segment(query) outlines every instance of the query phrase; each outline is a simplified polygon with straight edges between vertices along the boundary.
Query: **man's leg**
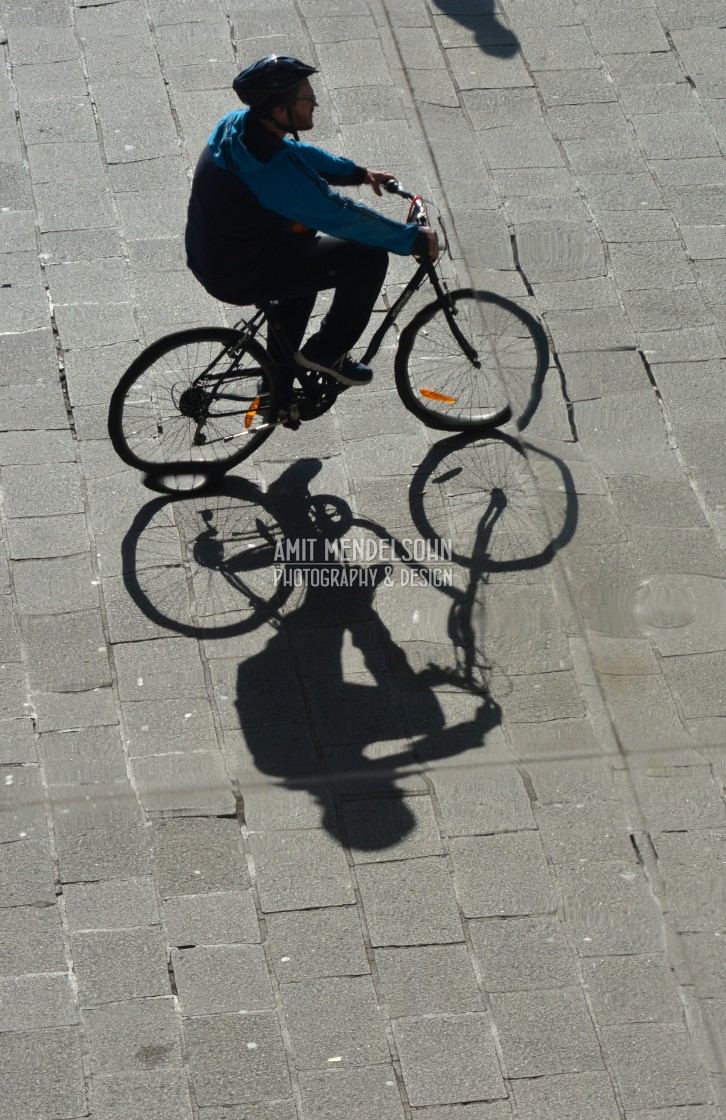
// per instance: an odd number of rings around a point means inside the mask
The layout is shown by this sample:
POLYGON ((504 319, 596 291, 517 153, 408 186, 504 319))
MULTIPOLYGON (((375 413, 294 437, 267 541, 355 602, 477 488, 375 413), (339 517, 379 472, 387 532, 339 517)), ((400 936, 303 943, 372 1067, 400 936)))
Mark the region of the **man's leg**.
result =
POLYGON ((330 309, 324 318, 318 333, 320 344, 338 357, 353 348, 365 330, 383 285, 388 265, 388 252, 356 243, 325 236, 320 236, 284 259, 284 274, 266 277, 263 284, 266 299, 280 299, 277 311, 282 324, 295 349, 299 347, 318 291, 334 288, 335 292, 330 309))

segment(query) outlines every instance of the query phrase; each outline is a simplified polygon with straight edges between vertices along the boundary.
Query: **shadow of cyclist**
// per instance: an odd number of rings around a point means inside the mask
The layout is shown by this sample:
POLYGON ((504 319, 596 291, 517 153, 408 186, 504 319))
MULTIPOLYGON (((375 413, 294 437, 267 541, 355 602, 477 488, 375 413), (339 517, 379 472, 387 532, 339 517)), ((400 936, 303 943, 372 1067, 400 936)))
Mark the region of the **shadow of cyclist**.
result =
MULTIPOLYGON (((509 58, 515 55, 519 47, 519 41, 512 31, 498 21, 495 0, 434 0, 435 4, 445 16, 469 29, 473 34, 477 45, 486 53, 494 57, 509 58)), ((441 24, 445 21, 439 21, 439 27, 445 47, 447 43, 446 30, 441 24)), ((464 45, 457 38, 458 45, 464 45)))
POLYGON ((447 682, 446 674, 432 665, 417 674, 374 610, 374 598, 390 575, 384 562, 365 567, 338 557, 336 547, 354 523, 348 504, 331 496, 311 496, 308 486, 321 467, 318 460, 304 460, 286 468, 264 497, 295 557, 287 560, 278 576, 297 585, 284 606, 282 624, 264 648, 239 666, 236 708, 246 744, 258 770, 276 778, 289 789, 307 789, 321 807, 323 828, 338 836, 338 818, 328 784, 333 783, 345 796, 342 813, 349 844, 359 850, 381 850, 395 845, 415 828, 415 819, 400 787, 400 779, 420 762, 448 757, 481 745, 488 730, 500 723, 500 710, 483 689, 476 698, 473 718, 449 727, 434 689, 447 682), (311 724, 318 750, 313 750, 307 733, 311 724), (349 809, 357 797, 356 812, 349 809))

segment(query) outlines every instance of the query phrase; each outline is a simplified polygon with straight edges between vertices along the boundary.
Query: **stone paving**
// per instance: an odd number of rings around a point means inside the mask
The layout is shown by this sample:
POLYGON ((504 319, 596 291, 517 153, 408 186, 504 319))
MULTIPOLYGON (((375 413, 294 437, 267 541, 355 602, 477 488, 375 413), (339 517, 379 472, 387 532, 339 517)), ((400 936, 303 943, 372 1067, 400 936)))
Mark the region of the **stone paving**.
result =
MULTIPOLYGON (((716 1120, 726 1117, 726 764, 726 505, 724 371, 726 248, 726 6, 722 0, 389 0, 0 0, 5 67, 0 78, 0 480, 2 487, 0 926, 0 1119, 5 1120, 582 1120, 716 1120), (527 430, 465 444, 422 429, 392 390, 393 339, 379 356, 373 388, 341 397, 335 412, 296 433, 280 432, 213 495, 177 504, 147 493, 113 455, 104 429, 110 391, 141 346, 180 326, 234 321, 185 272, 182 238, 190 171, 213 123, 235 104, 229 80, 240 67, 270 51, 292 52, 320 66, 317 141, 364 164, 386 168, 442 205, 452 240, 449 278, 510 295, 545 321, 554 358, 527 430), (392 586, 336 592, 273 587, 274 540, 416 538, 426 531, 453 541, 452 588, 405 585, 400 564, 392 586), (492 492, 505 493, 505 510, 482 529, 492 492)), ((390 302, 411 269, 393 260, 385 295, 390 302)), ((519 412, 532 387, 513 378, 508 387, 519 412)), ((401 217, 398 199, 379 206, 401 217)))

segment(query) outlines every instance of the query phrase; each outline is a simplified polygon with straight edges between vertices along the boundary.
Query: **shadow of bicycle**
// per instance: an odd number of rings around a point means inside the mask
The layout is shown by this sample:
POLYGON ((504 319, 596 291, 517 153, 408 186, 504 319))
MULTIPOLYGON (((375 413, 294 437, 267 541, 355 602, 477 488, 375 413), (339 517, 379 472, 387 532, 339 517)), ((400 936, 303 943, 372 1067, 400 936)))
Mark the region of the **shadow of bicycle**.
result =
POLYGON ((576 520, 574 489, 561 463, 568 511, 554 538, 541 516, 526 459, 518 442, 501 433, 475 439, 457 436, 438 442, 416 472, 409 491, 410 520, 424 543, 441 544, 454 525, 453 582, 437 587, 426 583, 428 564, 405 557, 398 540, 372 516, 354 515, 348 503, 336 496, 311 492, 322 463, 306 459, 284 469, 265 491, 247 479, 228 477, 213 491, 180 500, 155 499, 140 511, 123 544, 124 578, 128 592, 143 614, 157 625, 204 641, 217 699, 229 692, 220 709, 229 758, 248 820, 262 828, 272 798, 287 790, 289 814, 307 827, 322 827, 359 850, 385 850, 401 842, 416 826, 414 793, 422 789, 421 767, 459 756, 474 759, 502 718, 489 689, 488 643, 497 637, 489 622, 491 581, 545 566, 573 533, 576 520), (441 521, 442 504, 431 499, 446 491, 447 516, 441 521), (355 543, 366 562, 356 562, 355 543))

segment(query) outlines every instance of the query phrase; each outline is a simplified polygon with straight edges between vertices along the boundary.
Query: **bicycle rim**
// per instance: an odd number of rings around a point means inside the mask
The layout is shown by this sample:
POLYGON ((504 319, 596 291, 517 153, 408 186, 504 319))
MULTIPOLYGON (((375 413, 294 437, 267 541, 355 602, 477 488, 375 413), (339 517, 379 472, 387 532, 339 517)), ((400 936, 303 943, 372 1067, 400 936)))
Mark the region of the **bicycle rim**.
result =
POLYGON ((527 459, 517 441, 502 432, 480 437, 453 437, 434 446, 422 464, 410 487, 409 502, 414 520, 423 537, 433 541, 445 539, 453 532, 452 559, 488 578, 495 573, 515 573, 537 569, 550 563, 553 553, 553 540, 527 459))
POLYGON ((429 426, 443 429, 466 430, 486 429, 505 423, 514 416, 521 423, 530 412, 532 399, 541 394, 541 384, 548 365, 548 348, 543 328, 531 315, 511 301, 491 293, 462 289, 449 294, 455 332, 451 326, 442 301, 436 301, 423 308, 403 331, 396 359, 396 383, 404 405, 429 426))
POLYGON ((274 509, 265 507, 263 493, 246 478, 222 478, 211 493, 186 495, 182 501, 159 498, 151 501, 139 511, 123 542, 122 555, 125 588, 138 608, 155 625, 189 637, 216 639, 230 637, 254 631, 275 616, 290 592, 275 580, 275 553, 284 536, 274 509))
POLYGON ((116 452, 129 464, 152 474, 163 472, 171 478, 176 467, 182 477, 192 467, 209 478, 247 457, 273 430, 265 427, 275 396, 270 362, 260 345, 249 339, 239 346, 242 336, 236 331, 224 328, 200 328, 166 336, 145 350, 127 370, 113 394, 109 414, 109 433, 116 452))

